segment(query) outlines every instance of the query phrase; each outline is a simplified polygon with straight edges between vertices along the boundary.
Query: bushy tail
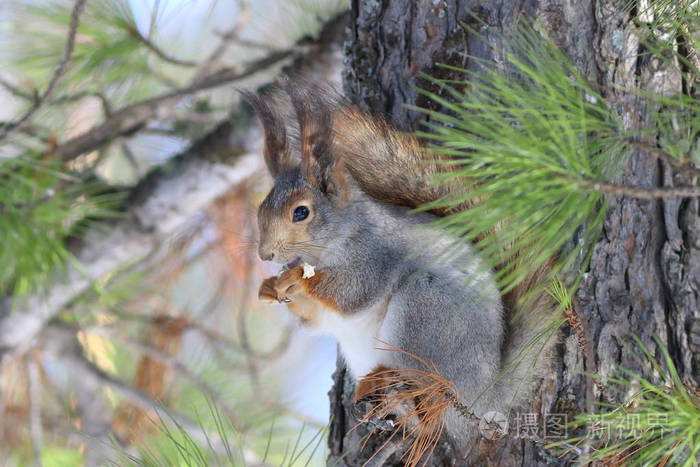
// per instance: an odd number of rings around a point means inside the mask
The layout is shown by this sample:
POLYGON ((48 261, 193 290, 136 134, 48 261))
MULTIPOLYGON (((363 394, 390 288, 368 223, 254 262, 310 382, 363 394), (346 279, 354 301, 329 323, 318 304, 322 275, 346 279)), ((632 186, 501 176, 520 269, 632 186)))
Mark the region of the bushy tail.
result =
MULTIPOLYGON (((449 173, 451 169, 443 160, 423 147, 417 138, 399 131, 384 119, 370 115, 351 106, 345 106, 337 109, 333 116, 334 140, 334 150, 363 191, 379 201, 413 208, 447 198, 457 190, 447 181, 438 184, 436 180, 439 175, 449 173)), ((432 212, 440 216, 466 208, 462 206, 455 209, 436 208, 432 212)))

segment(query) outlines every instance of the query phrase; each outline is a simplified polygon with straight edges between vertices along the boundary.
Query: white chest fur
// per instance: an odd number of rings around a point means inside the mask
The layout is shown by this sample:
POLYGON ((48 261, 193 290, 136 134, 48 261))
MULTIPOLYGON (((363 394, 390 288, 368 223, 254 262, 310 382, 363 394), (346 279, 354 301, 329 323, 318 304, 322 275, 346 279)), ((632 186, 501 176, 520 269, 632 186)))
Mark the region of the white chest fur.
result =
POLYGON ((384 339, 381 335, 381 329, 384 318, 386 305, 382 304, 349 316, 344 316, 333 311, 323 310, 317 325, 313 327, 316 332, 331 335, 338 341, 342 354, 345 359, 352 374, 356 378, 362 377, 381 364, 387 364, 389 351, 377 349, 387 347, 377 339, 384 339))

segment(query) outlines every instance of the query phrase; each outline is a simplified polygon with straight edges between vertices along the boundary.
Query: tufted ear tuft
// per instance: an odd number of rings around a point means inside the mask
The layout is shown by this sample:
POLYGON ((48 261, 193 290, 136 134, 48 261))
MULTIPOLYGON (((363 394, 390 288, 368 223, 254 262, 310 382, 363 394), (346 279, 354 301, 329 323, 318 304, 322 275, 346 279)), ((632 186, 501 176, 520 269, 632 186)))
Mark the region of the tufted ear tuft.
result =
POLYGON ((274 177, 286 170, 293 167, 291 154, 288 143, 286 128, 281 118, 270 106, 264 97, 256 93, 249 91, 241 91, 241 98, 253 108, 259 119, 263 128, 265 141, 264 144, 264 159, 270 173, 274 177))
POLYGON ((348 185, 344 168, 342 158, 333 153, 333 104, 327 97, 328 91, 319 86, 315 86, 306 82, 287 79, 282 81, 282 85, 289 96, 297 116, 299 126, 301 153, 301 166, 302 172, 307 181, 325 193, 344 199, 348 197, 348 185))

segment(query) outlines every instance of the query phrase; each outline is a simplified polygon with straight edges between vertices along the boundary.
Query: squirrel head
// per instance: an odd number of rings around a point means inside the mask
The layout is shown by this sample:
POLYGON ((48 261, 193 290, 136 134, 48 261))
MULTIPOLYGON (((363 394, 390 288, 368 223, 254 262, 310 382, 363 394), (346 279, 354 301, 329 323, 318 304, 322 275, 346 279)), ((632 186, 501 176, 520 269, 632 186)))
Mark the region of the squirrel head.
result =
POLYGON ((244 91, 243 97, 254 109, 262 124, 264 135, 264 158, 268 169, 274 180, 274 186, 261 204, 258 212, 259 238, 259 255, 261 259, 290 264, 305 262, 312 264, 320 264, 329 244, 339 238, 344 228, 343 208, 350 200, 352 192, 347 174, 340 157, 332 152, 332 123, 333 113, 329 105, 322 99, 314 99, 308 89, 288 83, 285 88, 291 99, 298 121, 300 158, 295 156, 289 144, 286 128, 280 116, 268 103, 264 97, 244 91))

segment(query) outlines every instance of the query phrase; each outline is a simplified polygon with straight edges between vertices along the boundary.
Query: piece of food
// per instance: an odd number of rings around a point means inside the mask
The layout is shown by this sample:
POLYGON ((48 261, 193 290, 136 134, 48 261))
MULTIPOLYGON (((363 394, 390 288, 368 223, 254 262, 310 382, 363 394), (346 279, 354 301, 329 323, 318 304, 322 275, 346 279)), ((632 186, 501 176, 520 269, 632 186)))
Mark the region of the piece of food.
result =
POLYGON ((302 277, 303 279, 307 279, 313 277, 315 274, 315 267, 307 263, 302 263, 303 272, 302 277))

